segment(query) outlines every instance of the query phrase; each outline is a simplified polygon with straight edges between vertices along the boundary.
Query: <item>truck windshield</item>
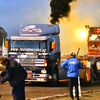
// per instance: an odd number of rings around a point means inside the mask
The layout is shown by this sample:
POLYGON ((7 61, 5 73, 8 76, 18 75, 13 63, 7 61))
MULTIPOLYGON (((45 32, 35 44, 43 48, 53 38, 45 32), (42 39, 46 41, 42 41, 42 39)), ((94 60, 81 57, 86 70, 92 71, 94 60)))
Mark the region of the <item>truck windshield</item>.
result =
POLYGON ((29 52, 27 51, 31 52, 29 51, 34 52, 46 52, 47 51, 46 47, 47 49, 47 41, 45 40, 46 41, 41 41, 27 40, 11 40, 11 51, 25 51, 29 52))
POLYGON ((93 35, 89 35, 89 41, 96 41, 100 42, 100 35, 96 34, 91 34, 93 35))

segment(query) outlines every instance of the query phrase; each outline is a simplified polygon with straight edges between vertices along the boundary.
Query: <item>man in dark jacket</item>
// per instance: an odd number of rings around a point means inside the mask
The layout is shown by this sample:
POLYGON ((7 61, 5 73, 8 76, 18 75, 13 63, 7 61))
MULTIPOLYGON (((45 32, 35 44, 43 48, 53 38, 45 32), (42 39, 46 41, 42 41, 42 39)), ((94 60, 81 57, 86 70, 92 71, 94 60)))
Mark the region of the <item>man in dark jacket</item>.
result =
POLYGON ((0 75, 4 78, 1 78, 0 81, 1 84, 7 81, 9 81, 9 82, 13 89, 12 88, 12 92, 13 100, 25 100, 25 80, 27 76, 27 74, 23 67, 18 63, 17 62, 17 61, 12 58, 0 57, 0 64, 2 64, 2 65, 7 67, 2 71, 0 75))
POLYGON ((71 58, 67 60, 64 61, 61 66, 63 69, 67 71, 68 70, 67 74, 68 78, 69 89, 70 93, 71 100, 74 100, 73 95, 73 86, 75 86, 75 92, 77 100, 81 100, 79 98, 78 83, 79 69, 79 68, 83 67, 82 66, 81 62, 77 59, 76 60, 76 55, 73 51, 71 54, 71 58))

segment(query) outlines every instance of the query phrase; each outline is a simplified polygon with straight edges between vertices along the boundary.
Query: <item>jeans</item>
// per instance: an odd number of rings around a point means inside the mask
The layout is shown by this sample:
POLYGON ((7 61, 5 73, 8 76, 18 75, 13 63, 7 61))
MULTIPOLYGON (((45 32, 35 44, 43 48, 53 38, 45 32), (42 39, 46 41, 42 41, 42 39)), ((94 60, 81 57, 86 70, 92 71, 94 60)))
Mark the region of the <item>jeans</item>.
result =
POLYGON ((12 92, 13 100, 25 100, 25 82, 21 82, 21 83, 17 85, 14 87, 13 88, 12 92))

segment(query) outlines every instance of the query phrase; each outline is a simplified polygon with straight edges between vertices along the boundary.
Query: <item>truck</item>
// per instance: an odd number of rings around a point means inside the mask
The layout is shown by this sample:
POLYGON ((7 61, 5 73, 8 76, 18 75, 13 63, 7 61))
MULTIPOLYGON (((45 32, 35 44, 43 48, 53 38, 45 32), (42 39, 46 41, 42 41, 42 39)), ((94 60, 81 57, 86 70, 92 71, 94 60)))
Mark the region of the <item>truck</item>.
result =
MULTIPOLYGON (((62 80, 66 80, 67 78, 67 72, 62 69, 61 67, 61 63, 65 60, 70 58, 70 55, 65 55, 61 56, 60 43, 60 36, 59 38, 60 30, 59 25, 55 24, 30 24, 26 25, 21 25, 19 31, 19 35, 17 36, 11 36, 9 44, 9 46, 6 44, 9 42, 5 41, 5 47, 9 47, 9 48, 8 52, 10 57, 15 58, 15 60, 21 64, 27 72, 27 77, 25 81, 28 82, 47 82, 51 84, 52 86, 56 86, 59 81, 62 80)), ((98 79, 100 79, 100 41, 96 40, 100 35, 100 28, 98 27, 89 27, 88 36, 88 41, 87 39, 88 47, 88 52, 86 55, 82 56, 78 56, 78 55, 80 48, 78 48, 77 54, 76 58, 80 60, 82 64, 82 68, 80 69, 79 70, 79 76, 81 81, 88 82, 92 84, 98 79)))
POLYGON ((56 86, 59 80, 66 79, 67 79, 67 75, 66 74, 67 72, 62 69, 60 65, 61 57, 60 44, 60 40, 59 36, 60 30, 59 25, 43 24, 30 24, 26 25, 21 25, 19 31, 19 35, 17 36, 11 36, 9 44, 10 49, 9 50, 9 57, 11 57, 13 58, 22 65, 27 72, 27 77, 25 81, 28 82, 47 82, 51 84, 52 86, 56 86))
POLYGON ((88 51, 87 56, 91 58, 91 69, 92 67, 94 74, 93 72, 94 76, 93 74, 94 78, 93 76, 94 82, 96 78, 97 81, 99 79, 100 81, 100 27, 89 27, 88 36, 88 51))
POLYGON ((80 78, 84 80, 86 81, 84 82, 90 82, 88 83, 94 84, 96 80, 97 81, 100 80, 100 27, 88 27, 88 38, 87 42, 88 48, 88 53, 85 55, 80 57, 79 55, 78 59, 82 62, 83 66, 83 67, 84 68, 80 69, 79 73, 80 71, 80 78))

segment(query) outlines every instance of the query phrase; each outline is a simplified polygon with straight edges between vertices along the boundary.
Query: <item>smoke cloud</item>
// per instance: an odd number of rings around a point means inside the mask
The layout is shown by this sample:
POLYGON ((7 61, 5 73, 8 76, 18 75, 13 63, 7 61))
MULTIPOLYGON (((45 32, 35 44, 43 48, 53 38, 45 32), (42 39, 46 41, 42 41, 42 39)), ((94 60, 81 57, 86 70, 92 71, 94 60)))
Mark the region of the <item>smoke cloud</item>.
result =
POLYGON ((91 27, 100 27, 100 0, 77 0, 77 2, 71 2, 70 5, 71 8, 69 16, 65 18, 65 17, 60 19, 59 21, 60 23, 59 22, 60 28, 60 37, 61 47, 61 51, 62 55, 68 55, 72 52, 77 52, 78 48, 80 48, 80 49, 79 55, 86 55, 88 52, 88 46, 87 42, 88 30, 86 30, 87 32, 87 36, 83 38, 81 37, 80 36, 80 31, 84 31, 85 29, 85 25, 89 25, 91 27))
POLYGON ((63 17, 68 17, 71 10, 70 5, 70 3, 73 1, 77 1, 75 0, 51 0, 50 4, 51 10, 51 15, 50 13, 51 20, 50 21, 52 24, 59 23, 59 19, 63 17))

